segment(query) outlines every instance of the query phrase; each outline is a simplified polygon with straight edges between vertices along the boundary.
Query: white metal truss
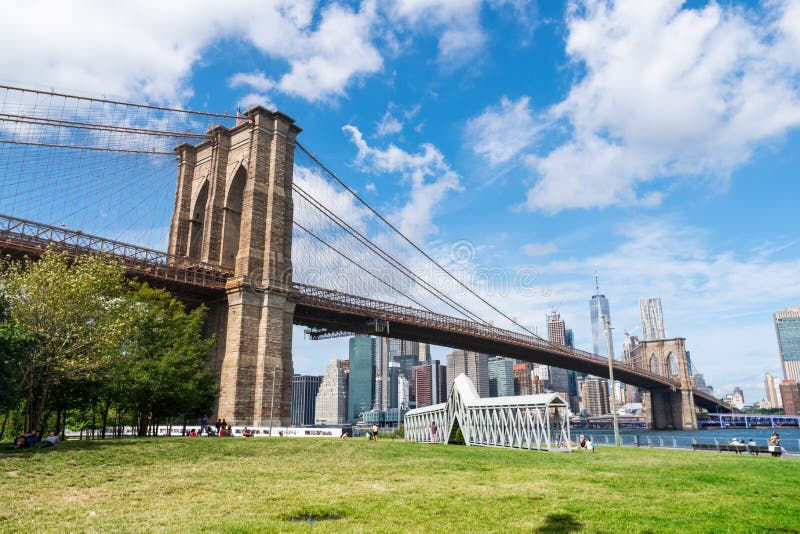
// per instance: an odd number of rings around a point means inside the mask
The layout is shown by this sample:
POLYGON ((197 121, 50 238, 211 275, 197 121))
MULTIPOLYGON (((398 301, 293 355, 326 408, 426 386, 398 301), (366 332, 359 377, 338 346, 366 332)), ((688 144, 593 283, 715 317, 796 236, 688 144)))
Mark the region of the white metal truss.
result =
POLYGON ((558 394, 548 394, 480 399, 472 382, 466 375, 461 374, 455 380, 447 402, 412 410, 405 414, 405 440, 410 442, 433 443, 447 443, 453 441, 457 424, 467 445, 546 450, 571 450, 570 431, 566 402, 558 394), (431 424, 435 422, 436 434, 432 437, 431 424))

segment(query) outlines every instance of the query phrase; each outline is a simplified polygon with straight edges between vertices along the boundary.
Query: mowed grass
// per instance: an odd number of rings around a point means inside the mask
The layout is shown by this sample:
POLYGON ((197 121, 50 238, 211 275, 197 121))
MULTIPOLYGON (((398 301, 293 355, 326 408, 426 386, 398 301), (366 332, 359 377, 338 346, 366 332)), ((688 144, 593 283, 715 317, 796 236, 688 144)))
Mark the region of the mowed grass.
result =
POLYGON ((163 531, 237 532, 334 531, 359 532, 797 532, 800 527, 800 462, 794 460, 687 451, 600 448, 595 452, 552 453, 456 446, 436 446, 389 441, 272 438, 149 438, 61 443, 56 449, 0 452, 0 530, 7 532, 71 531, 120 532, 163 531))

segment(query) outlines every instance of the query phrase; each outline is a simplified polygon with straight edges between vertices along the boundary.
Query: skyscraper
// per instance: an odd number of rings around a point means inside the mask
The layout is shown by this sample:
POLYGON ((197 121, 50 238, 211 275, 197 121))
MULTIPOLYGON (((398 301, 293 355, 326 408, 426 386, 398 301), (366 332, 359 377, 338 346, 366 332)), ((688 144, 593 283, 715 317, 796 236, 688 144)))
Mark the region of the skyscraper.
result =
MULTIPOLYGON (((608 357, 607 345, 605 328, 603 316, 608 316, 609 324, 611 321, 609 303, 604 294, 600 294, 597 275, 595 275, 596 289, 597 293, 590 298, 590 317, 592 328, 592 333, 593 349, 594 353, 603 356, 608 357)), ((609 331, 609 338, 612 338, 611 347, 611 356, 613 359, 613 338, 609 331)))
POLYGON ((780 407, 778 396, 776 392, 776 386, 774 381, 774 377, 769 373, 766 373, 765 378, 765 386, 766 398, 771 408, 775 409, 780 407))
POLYGON ((800 306, 790 307, 785 310, 779 311, 774 314, 774 320, 779 349, 783 370, 785 380, 791 380, 800 381, 800 306))
POLYGON ((553 311, 546 314, 546 318, 548 334, 548 341, 560 345, 566 345, 566 333, 565 322, 557 311, 553 311))
POLYGON ((323 377, 316 375, 302 375, 297 374, 293 375, 292 390, 291 421, 292 426, 313 426, 315 423, 316 399, 323 377))
POLYGON ((419 343, 418 351, 418 359, 420 363, 426 363, 431 361, 430 345, 426 343, 419 343))
POLYGON ((785 415, 800 415, 800 382, 793 380, 785 380, 780 383, 779 387, 785 415))
POLYGON ((642 326, 642 332, 643 340, 648 341, 666 339, 662 310, 661 299, 657 297, 651 298, 640 299, 640 314, 642 326))
POLYGON ((437 359, 433 361, 414 367, 412 371, 413 375, 412 385, 414 397, 417 407, 419 407, 446 402, 448 392, 446 388, 447 378, 445 365, 443 367, 437 359))
POLYGON ((533 393, 532 367, 530 363, 517 363, 513 365, 515 395, 529 395, 533 393))
POLYGON ((337 425, 347 423, 348 416, 347 412, 348 406, 348 361, 338 360, 330 360, 326 372, 322 380, 316 397, 315 420, 315 425, 337 425))
POLYGON ((595 416, 604 415, 610 413, 610 401, 608 391, 607 380, 595 377, 590 377, 582 381, 581 388, 581 402, 585 411, 591 416, 595 416))
POLYGON ((514 396, 514 365, 513 360, 501 357, 493 357, 488 360, 489 384, 490 396, 495 397, 514 396))
MULTIPOLYGON (((565 323, 557 311, 546 314, 547 327, 548 331, 548 341, 555 344, 562 345, 566 345, 567 337, 565 323)), ((567 370, 550 366, 548 372, 549 381, 548 388, 552 391, 568 395, 570 390, 569 383, 569 374, 567 370)))
POLYGON ((361 413, 372 409, 374 397, 373 395, 374 389, 376 347, 374 338, 366 335, 357 335, 349 340, 349 365, 350 373, 348 383, 348 422, 353 422, 357 420, 361 413))
POLYGON ((480 397, 489 397, 488 355, 459 349, 456 349, 447 355, 447 393, 451 391, 453 382, 458 375, 464 374, 471 379, 480 397))

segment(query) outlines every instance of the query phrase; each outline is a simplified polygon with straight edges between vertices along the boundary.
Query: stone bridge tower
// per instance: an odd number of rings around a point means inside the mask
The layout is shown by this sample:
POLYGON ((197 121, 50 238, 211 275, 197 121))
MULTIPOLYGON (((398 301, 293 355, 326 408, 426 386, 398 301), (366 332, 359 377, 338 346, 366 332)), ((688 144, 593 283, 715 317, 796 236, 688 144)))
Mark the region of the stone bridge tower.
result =
POLYGON ((672 379, 680 383, 679 387, 672 389, 662 389, 642 390, 642 398, 648 429, 660 429, 693 430, 697 429, 697 418, 693 392, 694 384, 686 351, 684 337, 640 342, 637 348, 637 359, 646 370, 672 379))
POLYGON ((172 255, 234 270, 234 275, 227 284, 225 299, 205 302, 209 309, 206 330, 217 338, 210 365, 220 374, 220 395, 216 417, 225 418, 229 424, 262 426, 290 424, 292 365, 291 347, 294 305, 287 299, 292 280, 291 257, 293 208, 292 193, 294 146, 300 130, 288 116, 255 106, 245 113, 246 120, 231 129, 216 125, 208 131, 208 139, 195 146, 184 144, 177 146, 178 174, 175 204, 170 230, 168 251, 172 255))

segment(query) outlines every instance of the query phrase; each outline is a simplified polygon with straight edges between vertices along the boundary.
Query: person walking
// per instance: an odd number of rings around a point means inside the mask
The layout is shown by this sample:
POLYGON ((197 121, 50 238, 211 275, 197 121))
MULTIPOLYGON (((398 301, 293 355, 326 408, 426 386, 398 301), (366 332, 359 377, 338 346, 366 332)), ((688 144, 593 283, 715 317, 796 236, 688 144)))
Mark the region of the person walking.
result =
POLYGON ((433 421, 430 426, 431 443, 434 444, 437 442, 437 426, 435 422, 436 421, 433 421))

